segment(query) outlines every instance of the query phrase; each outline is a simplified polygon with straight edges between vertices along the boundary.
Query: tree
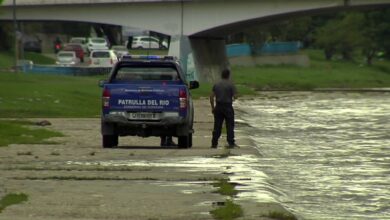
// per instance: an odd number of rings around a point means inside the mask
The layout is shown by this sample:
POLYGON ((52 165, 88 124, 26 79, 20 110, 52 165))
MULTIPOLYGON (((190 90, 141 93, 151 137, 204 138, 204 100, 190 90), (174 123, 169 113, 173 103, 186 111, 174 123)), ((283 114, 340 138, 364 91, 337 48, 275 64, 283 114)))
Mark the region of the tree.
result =
POLYGON ((335 33, 339 32, 338 31, 338 21, 334 19, 329 21, 322 27, 318 29, 317 30, 315 35, 316 43, 319 47, 324 49, 325 57, 327 60, 331 60, 333 56, 336 51, 338 41, 338 37, 335 33))
POLYGON ((370 65, 372 64, 372 61, 376 54, 381 50, 387 51, 388 54, 390 51, 390 14, 389 16, 390 10, 386 9, 382 10, 371 11, 364 13, 365 20, 364 21, 364 29, 363 34, 365 38, 362 47, 362 51, 366 58, 367 64, 370 65))
POLYGON ((360 48, 364 44, 365 40, 363 32, 364 26, 364 16, 360 13, 344 13, 340 16, 335 18, 328 21, 324 26, 317 29, 316 34, 316 44, 320 47, 324 49, 325 55, 327 60, 330 60, 334 54, 337 52, 341 53, 344 60, 351 60, 353 52, 360 48))

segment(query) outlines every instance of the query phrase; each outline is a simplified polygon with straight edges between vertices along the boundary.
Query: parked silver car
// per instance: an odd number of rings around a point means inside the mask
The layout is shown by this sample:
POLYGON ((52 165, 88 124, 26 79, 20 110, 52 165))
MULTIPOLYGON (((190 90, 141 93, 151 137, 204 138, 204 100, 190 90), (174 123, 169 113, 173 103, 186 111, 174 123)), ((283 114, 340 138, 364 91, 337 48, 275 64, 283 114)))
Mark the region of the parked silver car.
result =
POLYGON ((60 51, 57 53, 57 57, 56 64, 62 66, 72 66, 77 65, 80 63, 80 59, 76 56, 76 52, 74 51, 60 51))
POLYGON ((91 67, 111 67, 118 62, 118 59, 114 52, 111 50, 92 50, 90 54, 90 63, 89 63, 91 67))

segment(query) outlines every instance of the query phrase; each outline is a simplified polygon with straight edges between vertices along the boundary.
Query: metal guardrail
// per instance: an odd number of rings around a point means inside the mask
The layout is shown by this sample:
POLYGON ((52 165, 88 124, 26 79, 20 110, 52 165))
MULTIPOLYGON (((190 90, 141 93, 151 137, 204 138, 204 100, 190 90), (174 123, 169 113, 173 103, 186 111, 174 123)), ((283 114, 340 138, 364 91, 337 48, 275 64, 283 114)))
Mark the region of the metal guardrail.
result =
MULTIPOLYGON (((273 42, 269 43, 265 43, 262 47, 256 48, 256 53, 262 55, 271 55, 290 54, 297 53, 301 47, 302 46, 300 42, 273 42)), ((251 48, 249 44, 231 44, 226 46, 227 54, 228 57, 246 56, 250 56, 252 53, 251 48)))

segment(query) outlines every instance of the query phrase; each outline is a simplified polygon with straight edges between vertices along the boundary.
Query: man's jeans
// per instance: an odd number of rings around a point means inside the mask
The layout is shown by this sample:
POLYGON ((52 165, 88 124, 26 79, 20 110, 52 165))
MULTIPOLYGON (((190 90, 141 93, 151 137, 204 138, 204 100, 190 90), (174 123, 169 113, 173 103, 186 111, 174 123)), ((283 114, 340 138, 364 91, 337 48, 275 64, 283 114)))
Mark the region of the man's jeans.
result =
POLYGON ((219 137, 220 139, 223 122, 225 119, 227 134, 227 141, 230 146, 234 145, 235 144, 234 135, 234 110, 231 103, 228 104, 218 103, 217 104, 214 111, 214 127, 212 135, 213 135, 212 140, 212 146, 217 146, 218 144, 219 137))

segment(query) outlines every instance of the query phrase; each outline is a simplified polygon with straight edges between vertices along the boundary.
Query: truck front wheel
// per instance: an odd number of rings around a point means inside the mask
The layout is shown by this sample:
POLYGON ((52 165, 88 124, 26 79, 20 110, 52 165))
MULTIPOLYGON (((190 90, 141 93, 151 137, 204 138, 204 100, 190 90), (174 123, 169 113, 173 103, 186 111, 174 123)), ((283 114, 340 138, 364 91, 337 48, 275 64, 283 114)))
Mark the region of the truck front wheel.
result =
POLYGON ((103 141, 102 139, 103 144, 103 148, 111 148, 118 145, 118 135, 103 135, 102 137, 103 141))

